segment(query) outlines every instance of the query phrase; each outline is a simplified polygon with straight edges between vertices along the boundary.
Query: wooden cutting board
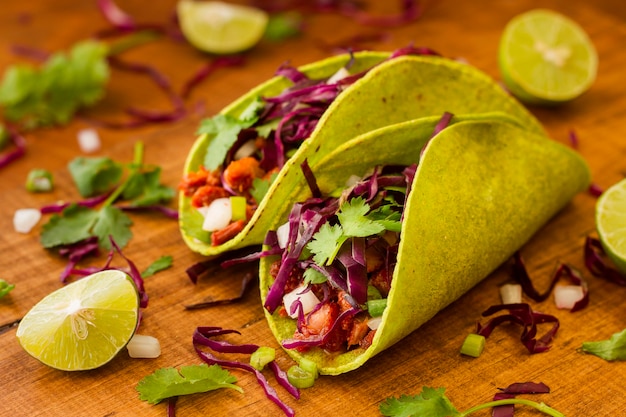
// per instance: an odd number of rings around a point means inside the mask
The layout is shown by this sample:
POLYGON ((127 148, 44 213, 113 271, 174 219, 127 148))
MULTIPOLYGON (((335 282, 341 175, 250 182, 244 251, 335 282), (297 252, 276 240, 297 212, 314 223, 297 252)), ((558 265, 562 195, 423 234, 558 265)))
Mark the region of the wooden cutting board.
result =
MULTIPOLYGON (((423 386, 445 387, 447 395, 460 411, 491 399, 499 387, 523 381, 544 382, 552 391, 537 397, 569 416, 618 416, 626 409, 626 363, 610 363, 578 351, 583 341, 606 339, 626 327, 625 288, 592 276, 583 264, 583 245, 588 236, 595 237, 594 213, 596 197, 582 192, 521 249, 530 274, 538 288, 546 288, 555 268, 564 261, 582 270, 589 284, 590 305, 576 314, 556 309, 552 300, 531 304, 535 309, 558 316, 561 326, 550 351, 531 356, 519 342, 519 328, 499 328, 492 334, 480 359, 463 358, 458 352, 465 335, 473 331, 482 311, 499 301, 497 285, 509 279, 509 268, 503 266, 421 328, 356 371, 338 377, 322 377, 296 401, 278 387, 279 396, 301 416, 379 416, 378 406, 386 397, 420 393, 423 386)), ((51 369, 26 354, 19 345, 13 328, 0 335, 0 383, 2 387, 1 416, 166 416, 166 404, 150 405, 139 399, 136 383, 156 369, 200 363, 190 341, 196 326, 220 326, 239 330, 242 335, 227 338, 234 343, 252 343, 279 348, 266 325, 256 287, 237 304, 193 311, 184 310, 185 304, 234 296, 239 292, 242 275, 255 271, 256 264, 225 270, 216 269, 193 285, 184 270, 202 258, 184 246, 176 222, 153 213, 133 215, 133 238, 124 253, 142 269, 163 254, 174 257, 173 267, 145 280, 150 302, 145 310, 140 332, 159 338, 163 353, 158 359, 132 359, 124 352, 98 370, 70 373, 51 369)), ((98 154, 130 162, 135 141, 145 143, 145 162, 161 165, 165 184, 176 188, 199 122, 267 78, 285 61, 297 66, 335 54, 338 47, 350 46, 360 49, 392 50, 410 44, 429 47, 448 57, 464 59, 498 80, 497 49, 500 34, 508 19, 539 4, 530 0, 469 2, 421 1, 422 16, 412 23, 390 29, 364 25, 337 13, 307 13, 305 32, 298 38, 276 43, 265 42, 244 55, 245 64, 216 71, 185 101, 190 113, 178 122, 125 130, 98 128, 103 144, 98 154)), ((14 290, 0 301, 0 325, 20 318, 40 299, 62 285, 58 278, 65 261, 42 248, 38 238, 41 224, 26 235, 13 231, 12 214, 19 208, 40 206, 59 200, 74 201, 79 198, 65 166, 80 153, 75 134, 91 124, 79 117, 65 127, 45 129, 27 134, 27 155, 0 172, 0 277, 16 285, 14 290), (33 168, 47 168, 55 174, 56 188, 51 194, 31 194, 24 190, 25 176, 33 168)), ((600 54, 598 80, 581 98, 557 108, 531 108, 554 140, 568 144, 571 131, 579 137, 578 150, 589 163, 595 184, 604 189, 623 178, 626 171, 626 73, 626 8, 621 1, 600 0, 593 2, 550 0, 541 5, 570 15, 586 29, 600 54)), ((108 27, 94 3, 78 0, 32 0, 28 2, 4 2, 0 16, 0 70, 25 59, 11 52, 16 44, 50 52, 68 48, 74 43, 108 27)), ((177 402, 177 416, 280 416, 282 411, 268 400, 252 375, 233 370, 245 394, 225 390, 182 397, 177 402)), ((129 106, 167 110, 170 105, 166 96, 144 77, 113 70, 106 98, 87 113, 91 119, 124 120, 123 110, 129 106)), ((192 73, 213 59, 180 42, 165 38, 124 53, 127 61, 149 63, 168 77, 175 89, 180 89, 192 73)), ((168 23, 175 1, 145 2, 137 0, 120 1, 120 6, 141 23, 168 23)), ((385 6, 369 2, 376 13, 393 13, 401 2, 391 1, 385 6)), ((281 350, 277 361, 285 369, 293 363, 281 350)), ((516 415, 533 416, 539 413, 522 407, 516 415)))

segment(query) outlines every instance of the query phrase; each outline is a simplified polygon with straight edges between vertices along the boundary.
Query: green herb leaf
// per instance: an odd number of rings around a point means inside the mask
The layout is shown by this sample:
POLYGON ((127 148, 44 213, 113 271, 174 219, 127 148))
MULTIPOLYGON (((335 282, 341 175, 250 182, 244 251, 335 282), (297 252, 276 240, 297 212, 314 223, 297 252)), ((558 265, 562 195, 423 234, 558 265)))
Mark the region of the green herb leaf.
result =
POLYGON ((264 35, 266 39, 277 42, 298 36, 302 33, 302 29, 303 19, 301 14, 296 12, 288 12, 284 13, 276 14, 270 16, 264 35))
POLYGON ((15 288, 15 285, 9 283, 3 279, 0 279, 0 298, 4 297, 6 295, 12 290, 15 288))
POLYGON ((77 157, 68 164, 68 168, 81 196, 88 197, 104 193, 111 190, 119 181, 123 173, 123 166, 107 157, 77 157))
POLYGON ((132 174, 125 186, 122 198, 126 200, 131 200, 131 204, 135 206, 148 206, 168 202, 175 197, 175 191, 170 187, 165 186, 160 183, 160 178, 161 170, 158 166, 148 171, 141 172, 137 171, 132 174))
POLYGON ((401 232, 401 211, 395 210, 393 209, 393 205, 385 204, 376 209, 371 211, 367 216, 367 218, 379 224, 389 231, 396 232, 401 232))
POLYGON ((328 223, 324 223, 316 233, 314 234, 312 239, 306 246, 313 254, 313 261, 319 265, 323 265, 332 263, 342 244, 346 241, 347 237, 345 236, 341 226, 337 225, 330 226, 328 223))
POLYGON ((362 197, 356 197, 342 204, 337 215, 343 229, 345 235, 349 237, 368 237, 379 233, 385 230, 384 226, 377 222, 372 220, 367 217, 370 207, 362 197))
POLYGON ((142 277, 145 278, 153 275, 163 270, 170 268, 173 264, 173 260, 172 256, 162 256, 146 268, 141 274, 142 277))
POLYGON ((217 365, 208 366, 206 363, 200 365, 182 366, 179 371, 174 368, 162 368, 157 370, 152 374, 145 377, 139 382, 136 388, 140 395, 140 399, 152 404, 156 404, 164 399, 176 396, 210 391, 222 388, 231 388, 241 393, 244 391, 239 386, 235 385, 236 379, 226 370, 217 365))
POLYGON ((304 285, 313 284, 319 284, 323 283, 327 281, 327 277, 325 275, 313 268, 306 268, 303 274, 304 285))
POLYGON ((429 417, 449 417, 460 416, 461 414, 452 404, 448 398, 444 395, 445 389, 439 388, 423 387, 422 393, 415 396, 411 396, 403 395, 398 398, 389 398, 379 405, 379 410, 382 415, 393 417, 408 417, 412 416, 429 417))
POLYGON ((608 361, 621 360, 626 360, 626 328, 620 332, 613 334, 609 340, 586 342, 582 343, 582 351, 595 355, 608 361))
POLYGON ((208 134, 214 136, 208 145, 204 160, 204 167, 208 170, 215 170, 222 164, 229 150, 236 141, 240 131, 253 125, 258 119, 257 114, 263 104, 260 98, 256 98, 242 113, 239 119, 232 116, 220 114, 208 119, 203 120, 196 134, 208 134))
POLYGON ((111 249, 109 238, 111 235, 120 247, 124 247, 132 237, 132 233, 129 228, 132 222, 121 210, 111 206, 104 207, 100 210, 95 210, 74 204, 64 209, 62 213, 53 215, 48 222, 42 226, 41 243, 46 248, 51 248, 62 245, 72 244, 97 235, 100 247, 111 249))
POLYGON ((0 87, 0 105, 4 107, 4 114, 7 119, 20 123, 28 128, 67 123, 78 109, 92 105, 104 96, 106 83, 109 77, 109 68, 106 59, 108 47, 103 43, 90 40, 78 43, 68 52, 59 52, 54 54, 39 68, 26 65, 15 65, 6 70, 0 87))
POLYGON ((276 173, 270 175, 269 179, 254 178, 250 192, 252 196, 257 203, 260 203, 267 193, 271 185, 275 180, 278 174, 276 173))

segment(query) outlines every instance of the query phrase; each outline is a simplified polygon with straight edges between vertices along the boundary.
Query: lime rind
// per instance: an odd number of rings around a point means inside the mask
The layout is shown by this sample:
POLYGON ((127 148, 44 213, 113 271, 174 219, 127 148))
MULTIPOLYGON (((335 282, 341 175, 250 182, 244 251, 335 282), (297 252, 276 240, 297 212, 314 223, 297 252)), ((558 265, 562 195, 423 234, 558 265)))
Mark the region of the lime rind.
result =
POLYGON ((604 191, 596 203, 596 226, 601 243, 607 255, 615 265, 621 272, 626 273, 626 178, 604 191))
POLYGON ((43 363, 57 369, 71 371, 93 369, 101 366, 110 361, 128 342, 135 332, 138 319, 139 298, 134 283, 123 271, 109 270, 97 273, 65 286, 46 296, 27 313, 20 323, 16 335, 25 351, 43 363))
POLYGON ((522 101, 532 104, 556 104, 569 101, 579 96, 591 87, 596 78, 598 62, 597 53, 589 37, 577 23, 566 17, 550 10, 536 9, 514 17, 507 25, 500 40, 499 51, 499 65, 506 87, 522 101))

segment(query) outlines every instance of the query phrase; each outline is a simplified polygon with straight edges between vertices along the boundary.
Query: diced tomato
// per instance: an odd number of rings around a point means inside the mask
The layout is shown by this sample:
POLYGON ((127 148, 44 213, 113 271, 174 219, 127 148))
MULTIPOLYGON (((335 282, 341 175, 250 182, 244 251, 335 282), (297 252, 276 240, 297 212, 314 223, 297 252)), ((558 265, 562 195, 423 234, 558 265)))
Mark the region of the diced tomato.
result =
POLYGON ((223 188, 218 186, 210 185, 204 185, 196 190, 191 197, 191 205, 194 207, 201 207, 210 205, 215 199, 228 197, 230 194, 223 188))
POLYGON ((252 187, 254 179, 264 177, 265 173, 259 166, 259 161, 252 157, 245 157, 231 162, 224 172, 224 176, 223 177, 224 183, 234 190, 242 194, 248 191, 252 187))
POLYGON ((228 241, 236 236, 244 228, 246 223, 245 220, 238 220, 231 223, 224 228, 216 231, 211 234, 211 242, 213 246, 220 245, 228 241))

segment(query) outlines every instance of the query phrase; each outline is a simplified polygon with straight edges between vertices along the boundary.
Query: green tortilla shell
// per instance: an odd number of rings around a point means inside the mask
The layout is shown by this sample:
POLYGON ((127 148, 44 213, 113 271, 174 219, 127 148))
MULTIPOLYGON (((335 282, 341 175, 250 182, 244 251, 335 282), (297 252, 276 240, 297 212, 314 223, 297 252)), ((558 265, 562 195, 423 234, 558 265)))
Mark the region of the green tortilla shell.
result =
MULTIPOLYGON (((428 142, 420 160, 405 210, 398 256, 387 307, 372 344, 368 349, 356 349, 346 353, 330 355, 317 348, 303 354, 293 350, 286 351, 297 361, 305 357, 316 362, 321 374, 335 375, 356 369, 369 359, 408 335, 470 289, 504 262, 578 193, 587 188, 590 182, 590 172, 584 160, 576 152, 565 146, 501 119, 460 121, 449 126, 428 142)), ((327 155, 313 170, 323 192, 328 192, 342 187, 346 178, 353 174, 361 175, 374 165, 417 162, 428 131, 405 123, 371 132, 346 143, 339 149, 327 155), (394 145, 385 153, 363 152, 388 141, 394 145), (363 164, 356 162, 365 153, 363 164)), ((296 321, 265 312, 271 329, 278 341, 292 338, 296 321)), ((276 257, 262 259, 260 266, 261 297, 263 304, 272 281, 268 269, 276 257)))
MULTIPOLYGON (((281 209, 284 201, 290 201, 291 187, 299 181, 301 163, 306 159, 310 165, 315 165, 328 154, 346 142, 360 135, 379 128, 425 117, 440 116, 445 112, 456 114, 478 114, 498 111, 518 120, 525 129, 544 135, 543 127, 529 112, 489 77, 474 67, 445 58, 434 56, 404 56, 385 61, 387 53, 362 52, 355 55, 355 67, 351 71, 359 71, 378 63, 378 65, 340 94, 323 115, 311 137, 305 141, 280 171, 276 179, 243 231, 223 245, 213 246, 194 237, 201 228, 202 216, 190 206, 189 200, 181 192, 179 200, 180 227, 184 240, 192 250, 207 256, 215 255, 231 250, 262 243, 275 212, 281 209)), ((273 79, 250 92, 222 112, 238 116, 256 96, 279 94, 290 83, 281 77, 273 79)), ((314 78, 332 75, 348 60, 347 55, 319 62, 301 69, 314 78)), ((205 149, 213 138, 209 135, 203 135, 193 145, 184 168, 185 172, 197 170, 203 160, 205 149)))

